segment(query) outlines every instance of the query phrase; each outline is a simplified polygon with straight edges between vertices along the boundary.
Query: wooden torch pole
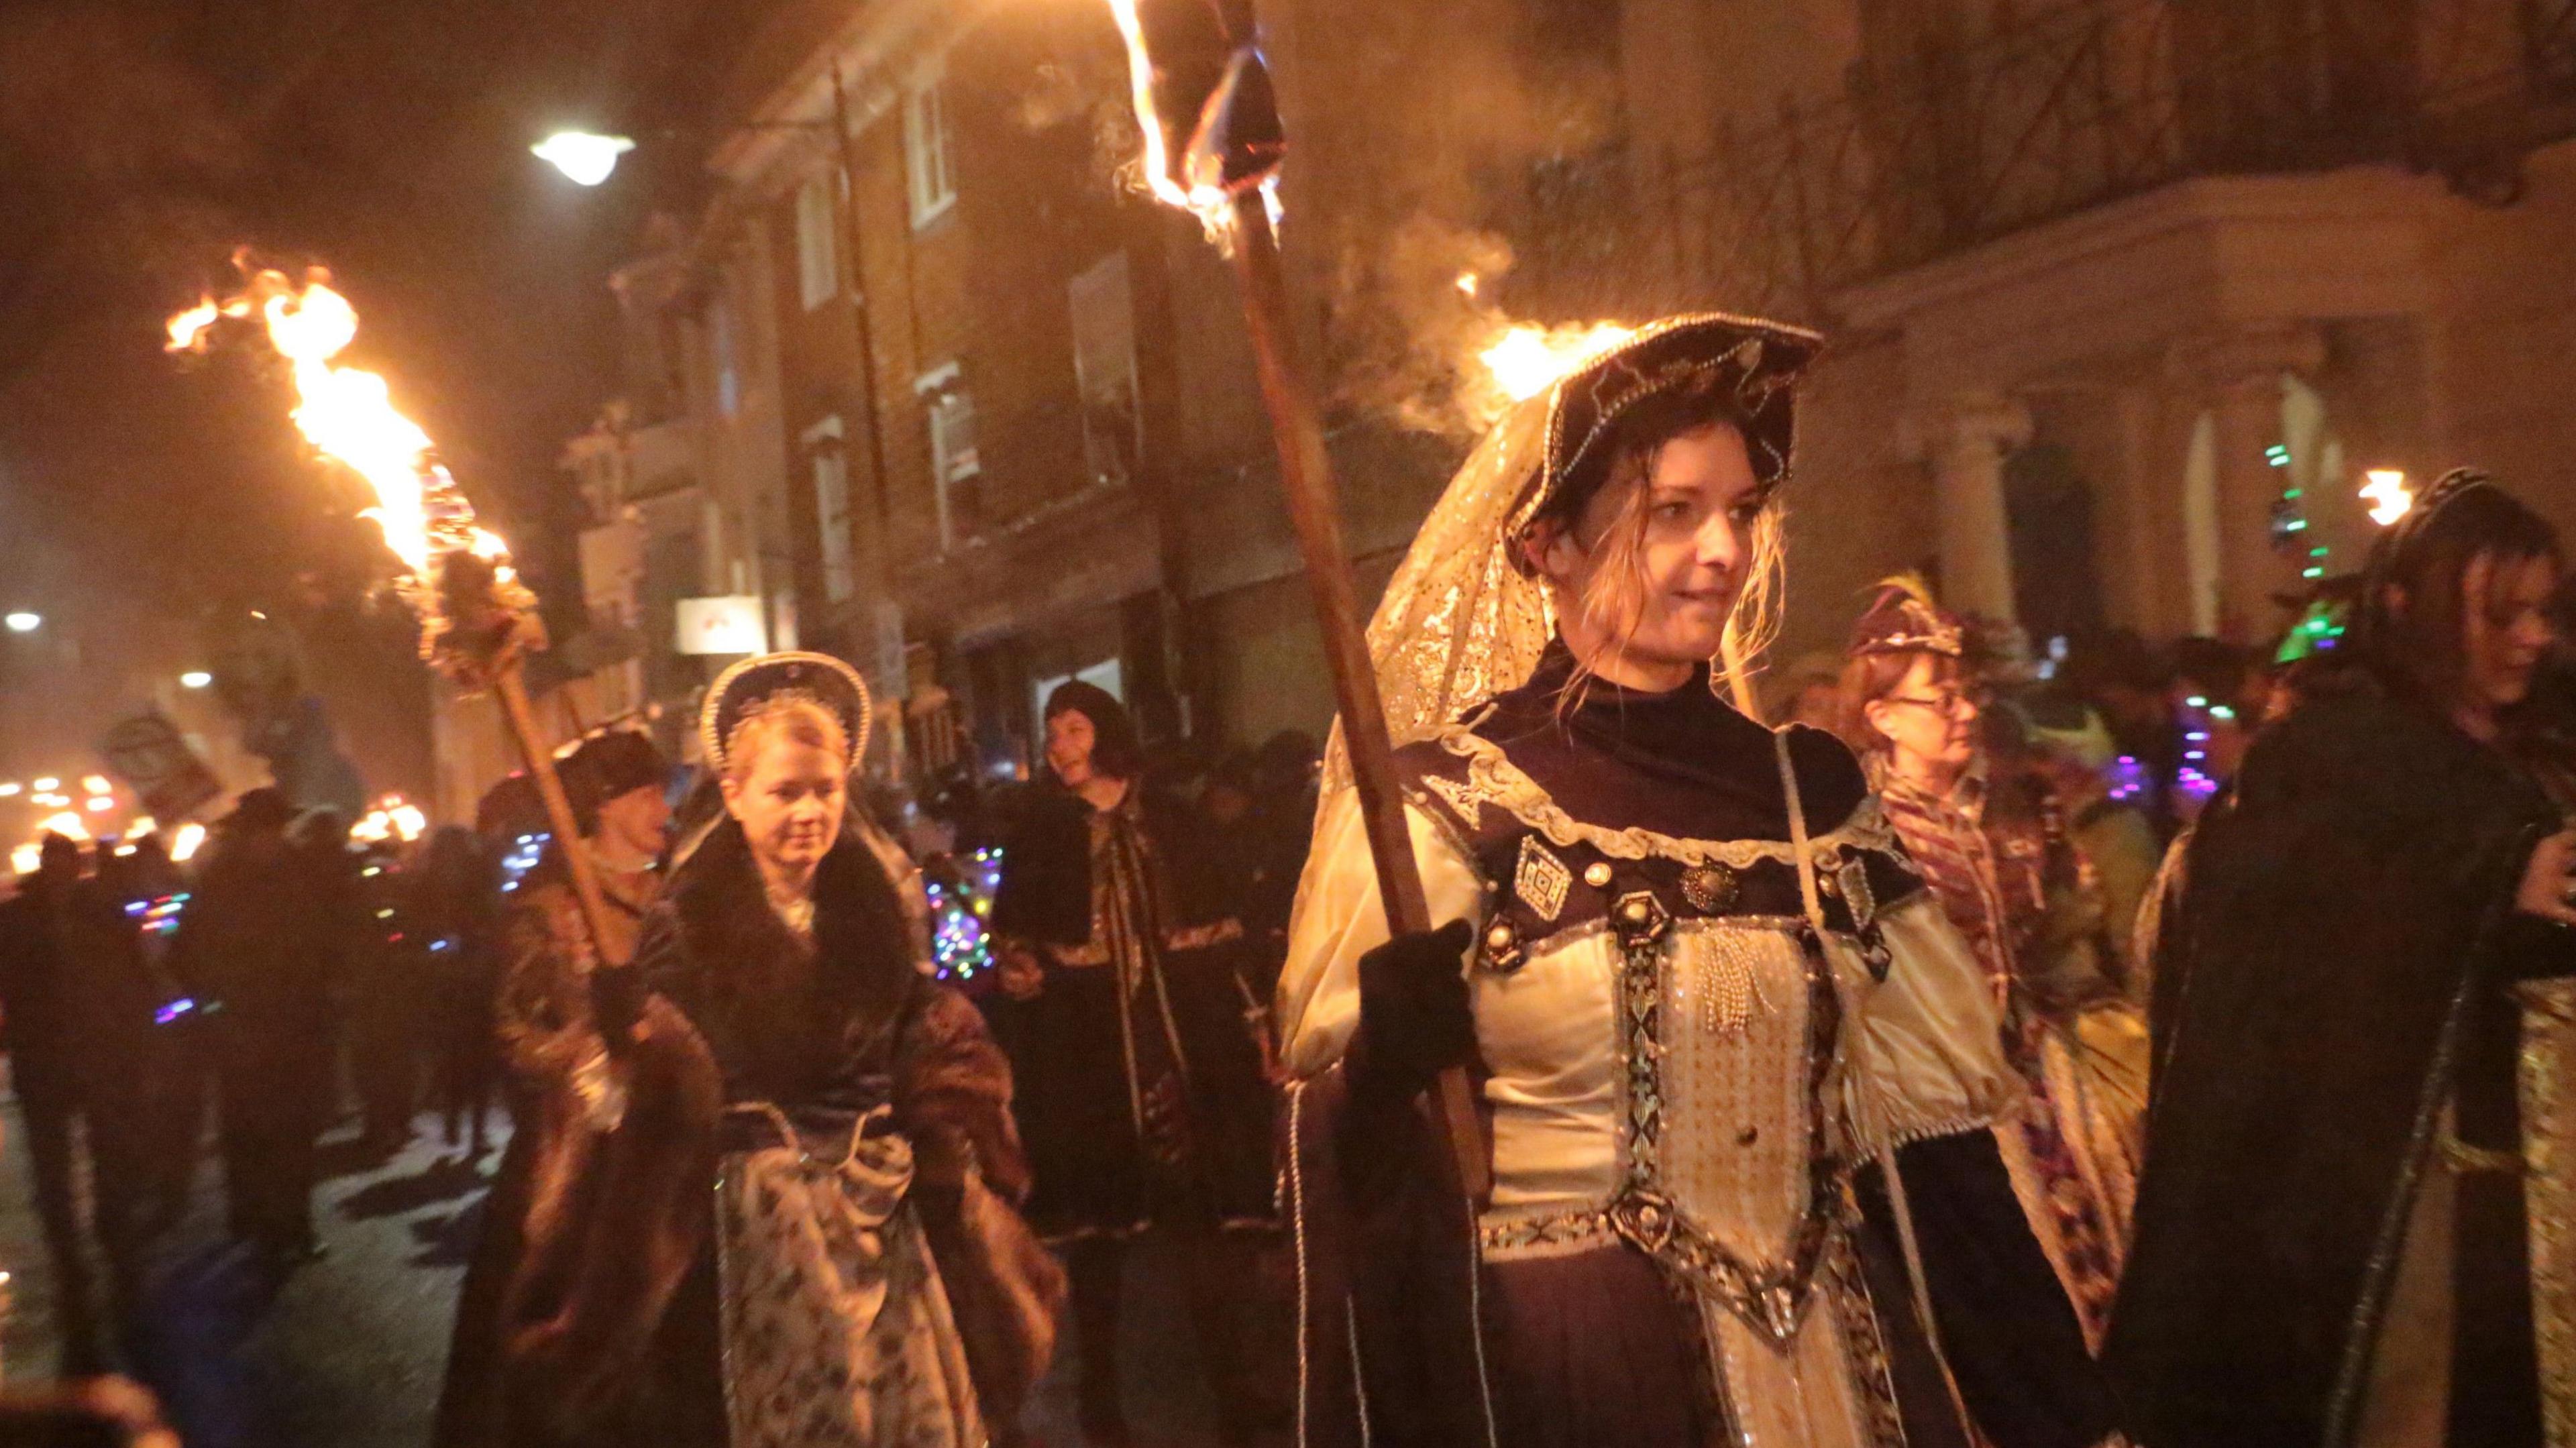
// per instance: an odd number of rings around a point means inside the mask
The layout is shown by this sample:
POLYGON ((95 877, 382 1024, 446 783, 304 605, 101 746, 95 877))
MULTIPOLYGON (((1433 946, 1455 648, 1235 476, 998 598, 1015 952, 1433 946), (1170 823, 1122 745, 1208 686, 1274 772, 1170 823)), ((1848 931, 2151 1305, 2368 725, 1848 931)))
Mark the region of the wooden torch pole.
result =
POLYGON ((611 959, 613 934, 608 930, 605 903, 592 862, 582 846, 578 821, 554 763, 553 754, 537 722, 525 687, 521 662, 514 656, 501 668, 493 682, 494 692, 543 804, 557 843, 557 853, 567 869, 579 912, 601 964, 612 967, 627 964, 623 958, 611 959))
MULTIPOLYGON (((1337 487, 1330 468, 1319 408, 1295 335, 1274 231, 1260 190, 1247 187, 1234 198, 1233 253, 1263 391, 1277 443, 1286 507, 1298 539, 1336 693, 1342 734, 1363 814, 1390 930, 1398 935, 1433 929, 1394 772, 1393 750, 1342 529, 1337 487)), ((1490 1197, 1490 1166, 1467 1072, 1457 1066, 1441 1072, 1432 1090, 1434 1115, 1459 1187, 1479 1207, 1490 1197)))

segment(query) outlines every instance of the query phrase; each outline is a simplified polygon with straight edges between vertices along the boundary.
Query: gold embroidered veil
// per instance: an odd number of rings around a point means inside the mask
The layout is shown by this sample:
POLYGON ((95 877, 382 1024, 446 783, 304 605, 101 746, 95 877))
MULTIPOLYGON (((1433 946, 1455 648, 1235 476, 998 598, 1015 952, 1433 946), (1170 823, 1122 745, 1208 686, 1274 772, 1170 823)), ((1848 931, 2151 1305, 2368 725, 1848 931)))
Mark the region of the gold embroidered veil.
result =
MULTIPOLYGON (((1474 707, 1527 681, 1557 626, 1547 587, 1516 563, 1518 539, 1580 469, 1600 462, 1615 423, 1636 405, 1712 375, 1730 381, 1744 412, 1747 445, 1759 479, 1775 488, 1788 477, 1794 429, 1793 389, 1822 340, 1816 333, 1783 324, 1721 314, 1693 314, 1660 320, 1586 362, 1537 396, 1515 405, 1469 455, 1422 525, 1385 591, 1366 632, 1392 738, 1397 746, 1431 737, 1474 707)), ((1341 729, 1337 721, 1326 757, 1321 804, 1352 784, 1341 729)), ((1737 672, 1749 660, 1738 652, 1715 673, 1737 672)))

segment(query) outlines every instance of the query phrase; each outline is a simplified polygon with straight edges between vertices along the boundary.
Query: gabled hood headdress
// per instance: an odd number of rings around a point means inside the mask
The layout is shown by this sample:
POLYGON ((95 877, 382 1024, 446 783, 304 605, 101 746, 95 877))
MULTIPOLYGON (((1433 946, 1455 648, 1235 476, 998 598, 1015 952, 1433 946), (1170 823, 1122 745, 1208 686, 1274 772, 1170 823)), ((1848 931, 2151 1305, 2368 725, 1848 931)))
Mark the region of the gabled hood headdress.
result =
MULTIPOLYGON (((1556 629, 1548 591, 1519 563, 1520 541, 1532 521, 1579 505, 1605 480, 1620 424, 1688 389, 1729 391, 1741 413, 1755 473, 1767 488, 1781 485, 1792 471, 1795 386, 1823 343, 1819 334, 1787 324, 1719 314, 1696 314, 1658 321, 1575 369, 1545 392, 1514 407, 1474 449, 1422 525, 1373 616, 1367 635, 1393 739, 1399 745, 1428 737, 1471 708, 1526 681, 1556 629)), ((1325 770, 1326 793, 1349 779, 1337 732, 1325 770)))
POLYGON ((820 705, 840 723, 849 747, 849 764, 855 769, 863 757, 872 721, 869 690, 856 670, 837 658, 814 652, 786 651, 746 658, 727 668, 708 689, 700 714, 700 737, 709 769, 718 776, 727 772, 729 751, 738 728, 765 708, 788 698, 798 698, 820 705))

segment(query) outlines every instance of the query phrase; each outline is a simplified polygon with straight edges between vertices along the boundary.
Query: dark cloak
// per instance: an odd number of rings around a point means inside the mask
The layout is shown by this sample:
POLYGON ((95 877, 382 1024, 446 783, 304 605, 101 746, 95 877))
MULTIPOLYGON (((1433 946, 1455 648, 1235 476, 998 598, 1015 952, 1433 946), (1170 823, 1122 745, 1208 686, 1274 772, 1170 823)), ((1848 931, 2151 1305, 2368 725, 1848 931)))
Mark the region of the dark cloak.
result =
POLYGON ((1028 1216, 1049 1241, 1130 1234, 1153 1225, 1245 1225, 1274 1219, 1273 1100, 1248 1014, 1266 1003, 1249 988, 1258 947, 1230 912, 1217 852, 1195 815, 1147 796, 1139 782, 1118 809, 1132 822, 1138 854, 1129 917, 1147 926, 1144 969, 1157 978, 1125 1001, 1095 928, 1091 805, 1058 785, 1042 786, 1007 842, 992 917, 993 933, 1031 946, 1044 969, 1042 992, 1030 1001, 995 998, 986 1005, 1021 1086, 1015 1102, 1035 1181, 1028 1216), (1166 1074, 1178 1078, 1178 1123, 1159 1117, 1154 1082, 1166 1074), (1179 1063, 1165 1047, 1155 985, 1169 1004, 1179 1063), (1132 1067, 1122 1037, 1121 1010, 1130 1012, 1139 1047, 1132 1067), (1130 1093, 1131 1069, 1147 1102, 1146 1131, 1140 1131, 1130 1093))
MULTIPOLYGON (((2532 845, 2555 826, 2555 810, 2502 755, 2358 682, 2309 704, 2255 743, 2230 794, 2205 813, 2188 848, 2184 894, 2163 921, 2152 1015, 2155 1061, 2135 1241, 2105 1352, 2144 1443, 2210 1448, 2340 1445, 2355 1431, 2407 1224, 2446 1098, 2464 1144, 2519 1155, 2513 1074, 2515 1016, 2504 990, 2515 978, 2570 969, 2570 935, 2509 910, 2532 845)), ((2461 1177, 2451 1442, 2497 1448, 2539 1443, 2520 1182, 2508 1173, 2461 1177)))
POLYGON ((845 834, 816 876, 815 947, 808 952, 771 910, 739 829, 725 821, 677 872, 669 897, 651 910, 634 966, 583 980, 570 947, 580 928, 562 887, 543 889, 514 923, 512 1001, 529 1017, 508 1033, 515 1094, 528 1108, 496 1189, 463 1296, 436 1441, 443 1447, 561 1448, 616 1443, 722 1444, 725 1433, 709 1211, 729 1103, 774 1101, 797 1128, 827 1135, 874 1105, 889 1104, 916 1153, 911 1199, 942 1274, 986 1421, 1003 1435, 1050 1354, 1063 1279, 1014 1210, 1028 1181, 1010 1111, 1010 1072, 971 1004, 915 969, 895 889, 872 853, 845 834), (589 1041, 605 1041, 627 1085, 623 1117, 606 1128, 586 1116, 576 1081, 589 1041))

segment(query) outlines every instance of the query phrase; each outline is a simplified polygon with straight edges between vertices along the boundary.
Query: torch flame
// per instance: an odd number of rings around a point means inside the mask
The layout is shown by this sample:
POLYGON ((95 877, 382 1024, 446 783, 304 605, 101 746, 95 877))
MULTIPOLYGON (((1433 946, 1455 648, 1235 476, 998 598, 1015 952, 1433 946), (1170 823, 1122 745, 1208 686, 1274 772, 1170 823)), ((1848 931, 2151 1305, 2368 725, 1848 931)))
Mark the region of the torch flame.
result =
POLYGON ((282 291, 269 297, 262 309, 271 345, 291 363, 300 401, 292 415, 299 429, 318 450, 350 467, 369 483, 379 502, 363 514, 378 523, 389 547, 414 575, 427 573, 432 547, 429 491, 444 481, 443 471, 427 460, 432 443, 426 432, 392 405, 387 382, 375 373, 329 365, 356 337, 357 314, 344 297, 316 280, 299 293, 282 291))
MULTIPOLYGON (((1191 156, 1187 184, 1175 177, 1168 140, 1153 93, 1154 67, 1136 0, 1107 0, 1127 50, 1131 100, 1143 147, 1137 163, 1144 185, 1157 200, 1197 216, 1210 238, 1223 244, 1233 233, 1231 197, 1214 175, 1215 158, 1191 156)), ((1275 175, 1263 181, 1260 189, 1274 226, 1280 217, 1275 175)))
POLYGON ((355 309, 317 270, 300 287, 273 269, 251 273, 245 292, 220 303, 204 301, 173 318, 169 327, 173 351, 199 346, 217 316, 260 317, 272 349, 289 362, 298 399, 291 415, 300 432, 323 454, 347 466, 368 483, 376 502, 361 514, 375 521, 406 572, 397 587, 424 619, 423 654, 464 681, 487 672, 492 660, 459 648, 453 635, 463 630, 487 653, 516 636, 509 622, 528 613, 534 601, 518 583, 504 540, 476 524, 472 509, 435 453, 430 435, 391 403, 389 384, 378 374, 332 363, 354 340, 359 325, 355 309), (461 554, 479 561, 479 573, 469 577, 442 561, 461 554))
POLYGON ((195 349, 206 331, 213 326, 220 316, 220 310, 212 298, 205 298, 197 305, 174 316, 168 323, 169 340, 165 350, 175 353, 195 349))
POLYGON ((2414 496, 2407 486, 2406 474, 2402 470, 2388 469, 2371 469, 2366 474, 2366 483, 2359 491, 2359 496, 2372 504, 2370 515, 2374 522, 2384 527, 2392 525, 2405 516, 2413 507, 2414 496))
POLYGON ((1635 329, 1607 321, 1549 329, 1526 325, 1509 326, 1501 338, 1480 354, 1495 384, 1515 403, 1536 396, 1598 355, 1635 337, 1635 329))

